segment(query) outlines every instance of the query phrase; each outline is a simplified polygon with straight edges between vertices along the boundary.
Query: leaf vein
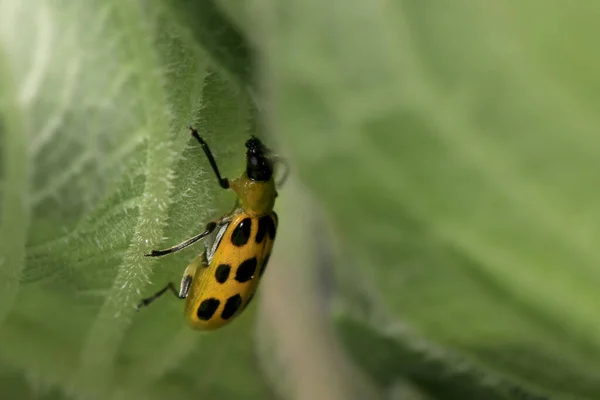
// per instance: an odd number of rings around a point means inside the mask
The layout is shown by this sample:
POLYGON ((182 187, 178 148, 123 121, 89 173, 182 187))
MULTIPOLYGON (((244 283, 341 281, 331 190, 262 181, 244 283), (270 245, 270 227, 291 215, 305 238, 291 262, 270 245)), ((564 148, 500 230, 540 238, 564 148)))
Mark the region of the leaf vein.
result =
POLYGON ((3 123, 2 127, 4 140, 2 145, 4 165, 3 164, 4 183, 0 205, 0 322, 6 317, 19 290, 21 273, 24 267, 26 254, 25 249, 30 219, 30 210, 28 200, 30 185, 30 165, 28 155, 28 135, 22 110, 18 103, 17 91, 4 48, 0 44, 0 91, 5 99, 0 105, 0 119, 3 123))

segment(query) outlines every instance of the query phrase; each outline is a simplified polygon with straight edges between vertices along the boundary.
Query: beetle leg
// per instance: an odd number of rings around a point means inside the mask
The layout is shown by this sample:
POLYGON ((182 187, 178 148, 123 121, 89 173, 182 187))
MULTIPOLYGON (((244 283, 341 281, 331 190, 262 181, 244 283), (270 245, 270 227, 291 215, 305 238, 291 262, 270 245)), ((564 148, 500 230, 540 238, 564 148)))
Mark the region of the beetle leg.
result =
POLYGON ((217 221, 210 221, 206 226, 205 231, 179 244, 167 249, 161 250, 153 250, 148 254, 143 255, 149 257, 157 257, 162 256, 176 252, 184 249, 188 247, 207 236, 213 232, 217 225, 217 221))
POLYGON ((187 296, 187 292, 183 295, 177 291, 173 282, 169 282, 166 286, 151 296, 142 300, 137 306, 136 309, 138 310, 143 307, 147 306, 155 300, 160 297, 169 290, 179 299, 183 299, 187 296))
POLYGON ((230 185, 229 184, 229 180, 226 178, 222 178, 220 174, 219 170, 213 155, 207 143, 201 138, 196 130, 190 126, 189 128, 193 137, 196 138, 201 145, 204 152, 207 157, 212 168, 219 182, 219 185, 224 189, 228 189, 230 185))
POLYGON ((205 231, 177 245, 167 249, 161 250, 153 250, 148 254, 143 255, 149 257, 157 257, 162 256, 176 252, 184 249, 188 247, 212 233, 216 228, 220 224, 227 222, 233 219, 234 215, 233 212, 220 218, 207 223, 205 231))
POLYGON ((183 275, 180 285, 179 297, 184 299, 188 295, 191 283, 197 269, 202 266, 206 266, 206 256, 204 251, 190 263, 186 268, 183 275))
POLYGON ((197 257, 189 264, 184 272, 182 280, 181 280, 179 292, 177 291, 173 282, 169 282, 166 286, 151 296, 142 300, 137 306, 136 309, 138 310, 142 307, 147 306, 168 291, 172 292, 178 299, 184 299, 187 297, 193 277, 198 267, 206 264, 205 252, 197 257))

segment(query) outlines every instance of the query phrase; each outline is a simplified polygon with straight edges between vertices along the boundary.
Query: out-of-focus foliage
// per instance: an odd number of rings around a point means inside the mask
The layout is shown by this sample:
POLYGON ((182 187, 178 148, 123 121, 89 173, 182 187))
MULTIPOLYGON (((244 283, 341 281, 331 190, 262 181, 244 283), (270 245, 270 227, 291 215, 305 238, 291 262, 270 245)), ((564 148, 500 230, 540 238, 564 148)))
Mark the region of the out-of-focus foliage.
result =
MULTIPOLYGON (((369 365, 372 378, 389 387, 398 378, 408 375, 431 396, 441 396, 427 387, 436 369, 466 383, 479 381, 507 396, 526 396, 509 381, 555 398, 599 398, 600 322, 598 316, 600 269, 600 223, 598 107, 600 79, 595 41, 600 5, 554 2, 424 2, 420 1, 362 2, 302 0, 273 3, 265 0, 256 16, 263 15, 265 52, 272 124, 298 168, 298 173, 328 212, 340 244, 338 276, 343 283, 340 293, 338 318, 341 334, 353 355, 369 365), (446 368, 423 368, 406 360, 418 352, 446 368), (460 378, 466 370, 471 379, 460 378)), ((458 398, 493 398, 489 395, 459 393, 458 398)))
POLYGON ((599 76, 595 42, 600 5, 557 2, 501 3, 458 1, 446 4, 417 1, 209 0, 128 1, 0 0, 0 395, 12 398, 162 399, 166 397, 216 399, 594 399, 600 396, 597 305, 600 257, 597 248, 599 209, 596 163, 600 142, 596 131, 599 76), (133 308, 139 299, 178 277, 202 245, 156 261, 142 257, 148 250, 173 244, 198 232, 208 220, 231 208, 233 196, 219 189, 204 156, 185 128, 192 123, 209 142, 225 176, 241 171, 244 139, 257 131, 290 160, 295 176, 277 199, 281 230, 258 302, 232 325, 207 335, 184 326, 181 303, 168 297, 137 314, 133 308))

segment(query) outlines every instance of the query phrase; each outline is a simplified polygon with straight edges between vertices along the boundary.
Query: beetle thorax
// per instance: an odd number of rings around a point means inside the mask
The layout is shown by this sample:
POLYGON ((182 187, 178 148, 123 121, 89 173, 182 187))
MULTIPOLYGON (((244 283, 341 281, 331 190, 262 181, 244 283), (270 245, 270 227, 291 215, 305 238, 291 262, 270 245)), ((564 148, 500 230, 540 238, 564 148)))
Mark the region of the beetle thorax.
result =
POLYGON ((238 196, 242 207, 248 214, 255 216, 260 216, 270 213, 273 209, 276 195, 275 186, 273 179, 263 182, 250 180, 246 176, 242 176, 241 178, 231 182, 231 187, 238 196))

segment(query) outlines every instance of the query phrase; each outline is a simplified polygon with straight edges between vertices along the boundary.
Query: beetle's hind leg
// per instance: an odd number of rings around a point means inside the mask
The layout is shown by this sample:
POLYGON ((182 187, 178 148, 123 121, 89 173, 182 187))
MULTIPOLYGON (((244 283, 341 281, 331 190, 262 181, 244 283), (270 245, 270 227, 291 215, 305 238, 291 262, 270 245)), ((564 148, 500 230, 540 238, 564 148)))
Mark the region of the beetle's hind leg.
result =
POLYGON ((155 300, 160 297, 168 291, 171 291, 176 297, 180 299, 184 299, 187 295, 187 293, 183 294, 177 291, 173 282, 169 282, 166 286, 151 296, 142 300, 137 306, 136 309, 138 310, 143 307, 147 306, 155 300))
POLYGON ((136 307, 137 310, 148 305, 168 291, 170 291, 179 299, 185 299, 188 295, 193 277, 198 267, 206 264, 205 252, 197 257, 189 264, 184 272, 182 280, 181 280, 179 292, 177 291, 173 282, 169 282, 166 286, 151 296, 142 300, 136 307))

